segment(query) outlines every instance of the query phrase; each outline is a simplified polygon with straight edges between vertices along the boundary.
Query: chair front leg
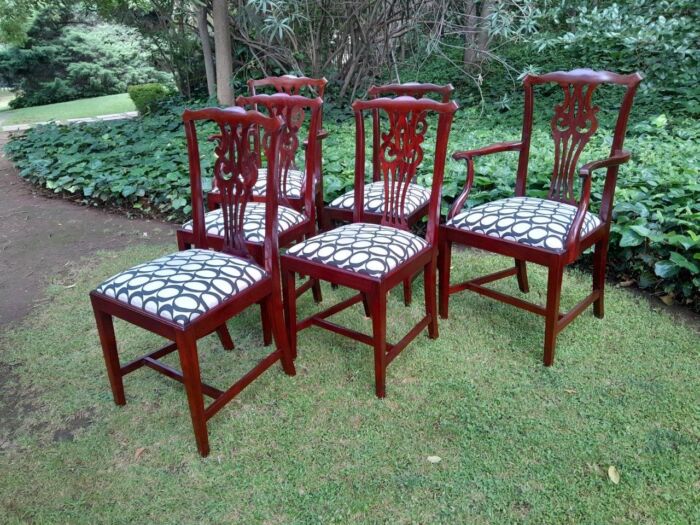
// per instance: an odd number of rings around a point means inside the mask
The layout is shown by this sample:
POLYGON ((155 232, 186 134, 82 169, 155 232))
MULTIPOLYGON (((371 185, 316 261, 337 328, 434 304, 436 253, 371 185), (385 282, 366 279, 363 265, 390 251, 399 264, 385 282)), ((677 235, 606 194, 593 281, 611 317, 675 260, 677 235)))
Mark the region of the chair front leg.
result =
MULTIPOLYGON (((280 354, 283 369, 287 375, 292 376, 296 375, 294 360, 290 346, 288 336, 283 318, 277 314, 270 317, 271 328, 277 350, 280 354)), ((267 304, 266 310, 271 313, 282 311, 283 306, 280 301, 279 287, 265 301, 267 304)))
POLYGON ((109 380, 111 387, 115 404, 120 405, 126 405, 122 374, 118 354, 112 316, 93 307, 98 331, 109 380))
POLYGON ((598 318, 602 319, 604 316, 604 301, 605 279, 608 244, 608 239, 604 237, 604 239, 595 244, 593 276, 593 291, 599 291, 599 296, 594 303, 594 315, 598 318))
POLYGON ((375 378, 375 389, 377 397, 384 398, 386 394, 386 332, 387 296, 386 292, 380 291, 366 295, 368 300, 371 312, 373 331, 375 378))
POLYGON ((438 263, 439 271, 439 313, 441 318, 446 319, 448 318, 449 310, 449 294, 451 263, 451 257, 452 243, 448 241, 441 241, 439 244, 438 263))
POLYGON ((437 302, 436 297, 436 283, 437 263, 434 256, 428 265, 425 266, 424 273, 425 310, 430 319, 428 326, 428 334, 430 339, 436 339, 438 335, 437 302))
POLYGON ((544 355, 543 361, 545 366, 551 366, 554 360, 556 341, 558 330, 559 308, 564 266, 558 263, 557 265, 549 267, 548 274, 547 296, 545 322, 544 355))
POLYGON ((176 335, 176 340, 188 401, 195 437, 198 449, 200 454, 205 458, 209 453, 209 448, 208 435, 205 416, 204 415, 204 404, 196 341, 193 335, 187 332, 178 332, 176 335))

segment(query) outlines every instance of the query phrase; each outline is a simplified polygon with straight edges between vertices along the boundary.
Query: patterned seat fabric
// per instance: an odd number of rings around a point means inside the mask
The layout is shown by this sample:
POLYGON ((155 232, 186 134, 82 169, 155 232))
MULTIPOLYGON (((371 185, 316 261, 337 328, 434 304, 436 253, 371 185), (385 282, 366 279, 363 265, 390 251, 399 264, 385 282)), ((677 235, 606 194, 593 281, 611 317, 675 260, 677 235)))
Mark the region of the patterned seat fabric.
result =
MULTIPOLYGON (((265 204, 256 202, 248 202, 245 209, 243 229, 245 240, 249 242, 262 243, 265 237, 265 204)), ((306 216, 288 207, 278 206, 278 217, 279 233, 284 232, 306 220, 306 216)), ((224 225, 223 212, 220 208, 205 214, 205 228, 207 234, 224 237, 224 225)), ((193 225, 193 221, 191 220, 182 225, 183 230, 192 231, 193 225)))
POLYGON ((380 277, 407 260, 428 246, 425 240, 409 232, 390 227, 364 223, 354 223, 341 226, 333 230, 321 234, 289 248, 287 254, 300 258, 325 264, 346 270, 375 277, 380 277))
MULTIPOLYGON (((286 185, 286 198, 302 198, 304 178, 304 172, 297 170, 289 169, 287 174, 286 185)), ((261 197, 265 195, 267 183, 267 168, 260 168, 258 171, 258 177, 256 182, 253 187, 253 195, 257 197, 261 197)), ((215 188, 211 191, 215 193, 219 190, 215 188)))
MULTIPOLYGON (((474 207, 457 215, 445 224, 464 230, 513 241, 532 246, 545 248, 554 251, 562 251, 568 233, 577 210, 576 206, 549 200, 526 197, 513 197, 492 202, 474 207)), ((600 218, 588 211, 583 222, 581 237, 583 238, 601 224, 600 218)))
POLYGON ((205 312, 236 295, 267 276, 265 270, 249 261, 222 253, 209 250, 192 249, 181 252, 177 252, 137 266, 122 272, 108 279, 96 288, 97 292, 125 303, 185 326, 205 312))
MULTIPOLYGON (((384 210, 384 182, 378 181, 370 184, 366 184, 364 188, 364 210, 373 213, 382 213, 384 210)), ((404 205, 404 214, 409 215, 429 201, 430 197, 430 190, 419 185, 415 184, 409 184, 404 205)), ((354 210, 354 191, 351 190, 333 200, 328 206, 348 210, 354 210)))

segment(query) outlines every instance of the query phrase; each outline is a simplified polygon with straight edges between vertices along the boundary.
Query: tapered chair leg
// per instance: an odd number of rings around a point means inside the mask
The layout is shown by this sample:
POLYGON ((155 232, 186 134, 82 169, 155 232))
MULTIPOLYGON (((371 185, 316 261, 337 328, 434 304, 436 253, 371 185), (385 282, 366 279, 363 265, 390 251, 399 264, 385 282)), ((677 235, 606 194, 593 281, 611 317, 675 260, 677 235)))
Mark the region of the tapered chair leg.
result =
POLYGON ((283 288, 284 306, 285 315, 290 352, 293 359, 297 358, 297 330, 296 307, 295 273, 282 271, 281 279, 283 288))
POLYGON ((199 364, 198 359, 196 342, 193 335, 185 332, 177 334, 176 340, 188 401, 195 437, 198 449, 201 455, 205 458, 209 453, 209 448, 208 435, 205 416, 204 415, 204 405, 199 364))
MULTIPOLYGON (((281 354, 281 358, 282 366, 286 374, 292 376, 296 375, 294 360, 289 343, 288 336, 283 318, 278 315, 271 318, 272 331, 277 349, 281 354)), ((267 300, 269 312, 279 311, 283 308, 278 299, 274 299, 271 295, 267 300)))
POLYGON ((403 287, 404 305, 406 306, 410 306, 412 299, 412 280, 413 279, 409 278, 403 281, 403 287))
POLYGON ((264 346, 269 346, 272 342, 272 330, 270 318, 274 315, 274 312, 269 311, 266 306, 264 301, 260 303, 263 338, 263 342, 264 346))
POLYGON ((434 339, 438 337, 437 301, 436 296, 436 278, 437 264, 434 258, 424 269, 424 281, 425 305, 426 315, 430 316, 430 321, 428 325, 428 332, 429 338, 434 339))
POLYGON ((370 305, 373 330, 374 354, 375 376, 375 389, 377 397, 384 398, 386 394, 386 313, 387 297, 384 291, 379 293, 372 293, 368 298, 370 305))
POLYGON ((449 292, 450 280, 452 243, 445 241, 439 244, 438 262, 439 272, 439 309, 440 317, 447 320, 449 312, 449 292))
POLYGON ((227 350, 234 350, 235 346, 227 326, 224 324, 217 328, 216 332, 224 349, 227 350))
POLYGON ((517 269, 517 279, 519 288, 521 292, 525 293, 529 293, 529 286, 527 272, 526 262, 523 260, 515 259, 515 265, 517 269))
POLYGON ((106 366, 115 404, 122 405, 126 403, 125 398, 123 382, 117 348, 112 316, 103 312, 98 310, 94 310, 97 327, 106 366))
POLYGON ((604 318, 604 303, 605 277, 607 258, 607 252, 608 246, 607 239, 597 242, 595 246, 594 257, 593 280, 593 291, 599 291, 599 297, 594 303, 594 315, 598 318, 604 318))
POLYGON ((557 265, 549 267, 547 291, 547 296, 545 322, 544 353, 543 361, 545 366, 551 366, 554 360, 556 341, 558 330, 559 308, 564 266, 557 265))

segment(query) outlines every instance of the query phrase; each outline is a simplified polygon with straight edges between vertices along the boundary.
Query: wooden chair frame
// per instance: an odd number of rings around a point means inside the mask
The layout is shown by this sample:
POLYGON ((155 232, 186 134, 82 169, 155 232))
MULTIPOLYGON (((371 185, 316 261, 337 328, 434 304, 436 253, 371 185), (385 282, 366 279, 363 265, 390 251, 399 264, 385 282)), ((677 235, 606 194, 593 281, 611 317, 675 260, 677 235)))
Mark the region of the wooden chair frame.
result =
POLYGON ((244 209, 257 175, 251 153, 246 147, 249 132, 263 128, 265 132, 269 163, 268 188, 269 201, 266 211, 265 243, 263 249, 264 269, 268 274, 244 290, 207 311, 184 326, 94 291, 90 295, 114 400, 117 405, 125 405, 123 376, 145 366, 185 384, 198 451, 203 457, 209 454, 207 421, 257 377, 279 359, 287 375, 294 375, 295 371, 284 325, 278 313, 282 309, 278 259, 276 183, 279 171, 279 139, 283 124, 280 118, 267 117, 258 112, 235 108, 228 110, 212 108, 195 111, 186 110, 183 115, 187 138, 194 223, 193 245, 206 250, 209 245, 205 231, 200 160, 195 122, 204 120, 217 122, 221 135, 214 172, 221 187, 222 205, 225 209, 226 233, 222 251, 246 259, 253 260, 242 240, 242 223, 238 219, 238 212, 244 209), (233 347, 224 323, 246 308, 261 302, 270 319, 277 347, 239 380, 226 390, 220 390, 201 382, 196 340, 214 332, 219 333, 227 350, 233 347), (117 317, 171 340, 164 347, 122 365, 119 360, 112 317, 117 317), (158 359, 175 351, 179 353, 182 372, 177 371, 158 359), (214 400, 208 407, 204 406, 204 394, 214 400))
MULTIPOLYGON (((397 97, 406 96, 421 99, 429 95, 437 95, 444 104, 450 102, 454 88, 451 84, 443 85, 438 85, 430 83, 423 83, 411 82, 400 84, 389 84, 378 86, 374 85, 369 88, 367 95, 369 99, 375 99, 381 97, 393 96, 397 97)), ((372 112, 372 182, 380 182, 381 178, 380 164, 377 157, 380 150, 380 114, 378 110, 372 112)), ((349 222, 353 220, 353 210, 333 207, 326 205, 323 210, 322 225, 321 229, 325 231, 331 229, 334 221, 340 222, 345 221, 349 222)), ((412 229, 428 212, 429 202, 412 212, 407 218, 408 224, 412 229)), ((412 300, 412 278, 403 285, 404 305, 409 306, 412 300)), ((379 223, 383 215, 379 213, 365 212, 365 221, 379 223)))
MULTIPOLYGON (((437 229, 439 220, 441 192, 448 138, 453 116, 458 107, 455 102, 443 103, 431 100, 418 100, 409 96, 394 99, 378 98, 373 100, 357 101, 353 104, 356 126, 355 199, 354 222, 365 222, 367 215, 364 211, 365 145, 364 112, 379 110, 409 121, 407 115, 412 114, 424 124, 425 114, 436 112, 439 116, 431 198, 429 205, 425 248, 380 277, 374 277, 300 258, 288 253, 281 256, 282 280, 285 302, 285 310, 292 352, 296 357, 297 333, 311 326, 317 326, 372 346, 374 350, 376 396, 385 397, 386 383, 386 367, 427 326, 430 339, 438 337, 435 284, 437 256, 437 229), (425 288, 426 314, 397 344, 389 344, 386 340, 387 295, 389 290, 421 271, 425 274, 425 288), (298 322, 296 312, 296 295, 294 291, 295 273, 312 277, 357 290, 359 294, 298 322), (368 303, 373 329, 373 336, 367 335, 331 322, 327 318, 363 300, 368 303)), ((394 153, 400 160, 395 163, 377 155, 373 160, 381 163, 385 178, 385 195, 388 204, 380 221, 381 225, 410 231, 407 218, 403 212, 406 185, 412 178, 422 155, 418 140, 408 141, 396 146, 402 150, 394 153), (403 196, 391 200, 388 195, 403 196)), ((415 135, 421 132, 408 125, 393 124, 386 136, 387 144, 382 146, 384 152, 393 136, 396 141, 400 131, 415 135)))
MULTIPOLYGON (((321 125, 323 100, 319 97, 312 99, 297 95, 274 94, 270 95, 239 96, 236 100, 237 107, 264 108, 265 114, 283 119, 278 199, 278 203, 290 208, 297 209, 286 196, 283 189, 288 171, 295 168, 294 160, 299 142, 299 134, 300 128, 306 118, 303 112, 309 111, 309 136, 305 141, 305 173, 315 173, 319 170, 317 164, 321 159, 317 152, 319 142, 317 138, 321 125)), ((288 247, 317 233, 316 210, 314 199, 314 187, 312 179, 307 179, 303 187, 302 197, 304 204, 300 211, 306 217, 304 221, 277 235, 280 248, 288 247)), ((307 280, 296 289, 299 296, 311 288, 315 302, 320 302, 322 298, 320 283, 315 280, 307 280)), ((191 246, 194 240, 194 232, 180 227, 176 233, 179 250, 184 250, 191 246)), ((246 241, 247 249, 261 265, 265 251, 262 243, 246 241)), ((264 344, 269 345, 272 341, 272 336, 270 323, 261 303, 264 344)), ((208 247, 220 251, 224 244, 224 237, 207 234, 208 247)), ((260 135, 256 134, 253 141, 259 168, 263 157, 261 150, 260 135)), ((251 202, 266 202, 266 196, 251 196, 251 202)), ((210 138, 217 140, 218 134, 210 138)))
POLYGON ((587 69, 526 76, 523 81, 525 96, 521 141, 499 143, 477 149, 455 153, 452 158, 467 161, 467 175, 465 187, 449 211, 448 219, 453 218, 464 207, 474 180, 474 158, 506 151, 518 151, 519 155, 514 196, 525 196, 534 106, 534 87, 545 84, 558 84, 564 92, 564 101, 555 107, 555 115, 551 122, 556 154, 551 186, 547 199, 576 206, 577 210, 565 240, 564 250, 558 252, 441 224, 440 229, 440 316, 448 318, 449 295, 464 290, 470 290, 545 317, 544 358, 545 367, 553 364, 557 336, 575 317, 593 303, 595 317, 604 317, 604 293, 605 271, 614 195, 619 166, 629 160, 631 154, 623 149, 625 133, 636 90, 643 77, 638 73, 626 75, 587 69), (619 85, 626 88, 618 115, 609 158, 586 163, 578 170, 581 181, 580 198, 574 196, 574 178, 579 156, 597 127, 596 106, 590 106, 594 89, 601 84, 619 85), (514 258, 514 267, 454 285, 450 285, 451 251, 453 243, 474 247, 514 258), (582 252, 591 246, 595 246, 592 292, 567 313, 560 313, 560 297, 564 268, 578 258, 582 252), (488 283, 516 274, 521 292, 529 292, 526 261, 548 267, 547 299, 545 307, 484 287, 488 283), (592 173, 601 168, 607 168, 599 217, 602 223, 583 237, 581 232, 590 201, 592 173))
MULTIPOLYGON (((315 98, 323 98, 328 81, 324 78, 312 78, 304 76, 299 77, 292 75, 285 75, 281 76, 270 76, 260 79, 251 79, 247 81, 249 97, 257 96, 260 89, 270 88, 277 93, 295 96, 301 96, 302 91, 307 91, 315 98)), ((317 139, 315 171, 305 172, 306 177, 310 173, 313 177, 313 192, 316 209, 316 215, 319 225, 322 218, 323 206, 322 146, 322 141, 328 137, 328 132, 320 128, 317 133, 317 139)), ((210 210, 216 209, 219 205, 219 196, 214 186, 207 196, 207 205, 210 210)), ((289 198, 289 206, 298 211, 302 211, 306 205, 305 196, 298 198, 289 198)), ((308 139, 303 142, 303 148, 308 148, 308 139)), ((319 120, 322 122, 322 115, 319 120)))

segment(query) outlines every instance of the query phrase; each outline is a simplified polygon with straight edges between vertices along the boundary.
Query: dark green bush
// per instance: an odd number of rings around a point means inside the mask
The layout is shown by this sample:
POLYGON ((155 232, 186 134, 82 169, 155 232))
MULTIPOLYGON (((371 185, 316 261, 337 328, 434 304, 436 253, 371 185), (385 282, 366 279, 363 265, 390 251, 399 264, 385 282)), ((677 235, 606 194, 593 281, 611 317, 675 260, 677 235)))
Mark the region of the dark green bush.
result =
POLYGON ((134 104, 141 115, 145 115, 154 111, 158 105, 174 94, 164 85, 157 83, 147 83, 149 84, 134 85, 128 86, 127 91, 134 104))

